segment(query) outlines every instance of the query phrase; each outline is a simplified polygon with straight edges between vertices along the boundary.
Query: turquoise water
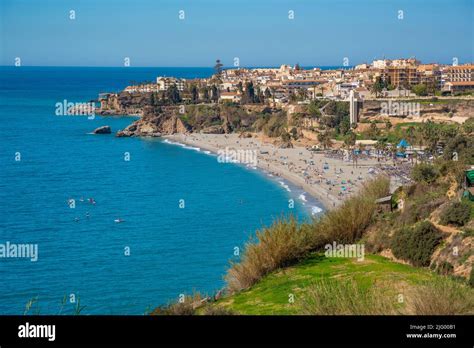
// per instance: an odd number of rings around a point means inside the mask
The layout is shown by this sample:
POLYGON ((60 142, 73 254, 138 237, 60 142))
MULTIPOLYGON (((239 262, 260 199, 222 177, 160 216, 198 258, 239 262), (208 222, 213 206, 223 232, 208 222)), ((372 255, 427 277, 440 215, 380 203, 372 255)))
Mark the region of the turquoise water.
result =
MULTIPOLYGON (((319 202, 309 201, 303 206, 298 189, 290 186, 290 193, 264 173, 238 165, 217 163, 216 157, 203 152, 165 143, 160 139, 117 138, 112 135, 90 135, 92 129, 108 124, 114 132, 125 127, 134 120, 129 117, 89 118, 78 116, 55 116, 55 104, 65 99, 70 102, 84 102, 96 98, 99 92, 120 90, 133 81, 153 80, 158 75, 176 76, 188 78, 209 76, 213 70, 204 68, 18 68, 0 67, 0 74, 0 213, 0 243, 30 243, 38 245, 38 260, 33 262, 25 258, 0 258, 0 314, 22 314, 28 300, 38 297, 31 313, 54 314, 60 311, 62 297, 74 294, 85 307, 82 314, 142 314, 149 308, 175 300, 182 293, 196 291, 212 293, 224 286, 223 277, 230 259, 239 259, 233 255, 235 246, 241 248, 257 228, 284 214, 294 213, 301 219, 309 218, 308 210, 319 202), (297 201, 295 209, 287 208, 290 197, 297 201), (75 209, 68 205, 68 199, 75 199, 75 209), (124 153, 130 153, 130 161, 124 161, 124 153), (93 198, 96 204, 89 203, 87 198, 93 198), (179 207, 180 200, 184 200, 184 208, 179 207), (16 154, 21 156, 21 161, 15 161, 16 154)), ((71 313, 73 305, 68 302, 62 312, 71 313)))

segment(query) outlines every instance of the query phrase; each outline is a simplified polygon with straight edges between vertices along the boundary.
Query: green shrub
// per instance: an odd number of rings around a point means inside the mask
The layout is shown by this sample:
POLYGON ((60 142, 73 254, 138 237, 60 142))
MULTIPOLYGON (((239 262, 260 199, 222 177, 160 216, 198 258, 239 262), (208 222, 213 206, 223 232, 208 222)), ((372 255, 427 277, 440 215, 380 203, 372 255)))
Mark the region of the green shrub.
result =
POLYGON ((442 275, 449 275, 453 273, 454 269, 453 265, 450 263, 446 261, 443 261, 443 262, 439 264, 436 270, 437 272, 438 273, 442 275))
POLYGON ((306 235, 307 229, 301 228, 293 217, 286 221, 281 219, 274 222, 270 227, 257 231, 256 236, 257 240, 255 243, 251 240, 245 247, 241 262, 237 263, 231 263, 231 267, 228 271, 226 277, 228 288, 232 291, 238 291, 249 287, 255 283, 266 274, 281 267, 287 266, 305 256, 309 247, 306 241, 306 235))
POLYGON ((442 241, 442 234, 428 221, 423 221, 410 228, 406 226, 395 233, 392 239, 391 246, 393 254, 398 258, 409 261, 416 266, 429 266, 432 254, 437 246, 442 241))
POLYGON ((439 173, 438 169, 434 166, 430 164, 425 163, 422 163, 415 165, 412 172, 412 177, 415 181, 420 182, 431 183, 435 181, 438 177, 439 173))
POLYGON ((465 225, 470 219, 470 215, 471 209, 469 203, 463 202, 454 202, 445 209, 442 213, 440 217, 440 223, 444 225, 453 224, 451 225, 461 226, 465 225))
POLYGON ((462 238, 474 237, 474 229, 473 229, 468 228, 463 230, 462 238))
POLYGON ((250 287, 267 274, 277 269, 293 264, 305 256, 308 252, 322 249, 325 244, 334 242, 343 243, 350 243, 360 238, 363 232, 371 221, 376 208, 375 199, 387 195, 389 187, 389 180, 383 176, 367 183, 359 194, 346 200, 341 207, 330 211, 319 220, 315 220, 310 224, 299 225, 295 219, 279 220, 269 227, 256 232, 256 241, 250 241, 246 246, 239 263, 232 263, 225 277, 228 287, 231 292, 239 291, 250 287))

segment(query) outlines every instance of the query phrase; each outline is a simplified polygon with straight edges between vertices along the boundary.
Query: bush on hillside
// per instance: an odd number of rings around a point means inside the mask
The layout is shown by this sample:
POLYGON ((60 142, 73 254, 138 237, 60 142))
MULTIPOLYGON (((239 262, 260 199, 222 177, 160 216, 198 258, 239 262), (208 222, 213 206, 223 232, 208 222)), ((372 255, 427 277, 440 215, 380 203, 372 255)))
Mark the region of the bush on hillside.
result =
POLYGON ((237 263, 231 263, 231 267, 226 276, 228 287, 231 291, 236 291, 250 287, 265 275, 273 270, 290 265, 305 256, 309 248, 309 244, 307 240, 307 235, 308 229, 300 227, 293 217, 286 221, 281 219, 274 222, 270 227, 257 231, 256 236, 256 242, 250 241, 245 247, 241 262, 237 263))
POLYGON ((221 306, 213 305, 211 306, 206 306, 203 312, 204 315, 214 315, 218 316, 227 315, 236 315, 237 313, 231 310, 221 306))
POLYGON ((431 183, 435 181, 438 177, 439 173, 438 169, 434 166, 430 164, 425 163, 422 163, 415 165, 412 171, 412 177, 415 181, 420 182, 431 183))
POLYGON ((196 315, 196 309, 200 306, 205 302, 205 297, 204 299, 200 293, 196 293, 190 296, 186 296, 180 301, 166 305, 163 305, 155 308, 150 314, 151 315, 196 315))
POLYGON ((463 202, 455 202, 445 208, 440 217, 440 223, 444 225, 450 224, 458 226, 464 226, 470 220, 470 216, 471 208, 469 203, 463 202))
POLYGON ((360 193, 344 202, 342 206, 327 213, 320 220, 316 220, 312 223, 299 225, 295 219, 291 218, 287 221, 279 220, 269 227, 256 232, 256 241, 247 243, 239 263, 232 263, 225 277, 228 287, 231 292, 239 291, 250 287, 267 274, 279 268, 288 266, 306 256, 308 252, 322 249, 326 243, 351 243, 360 238, 371 221, 376 208, 375 199, 387 195, 389 188, 389 180, 383 176, 367 183, 360 193))
POLYGON ((405 260, 410 261, 413 265, 423 267, 429 266, 432 254, 442 239, 442 234, 428 221, 422 221, 411 228, 405 227, 396 232, 393 237, 391 245, 392 251, 395 257, 405 260))
POLYGON ((474 287, 474 265, 471 269, 470 275, 469 282, 470 287, 474 287))
POLYGON ((442 261, 437 267, 436 271, 438 274, 445 275, 449 275, 453 273, 454 269, 453 265, 450 263, 446 261, 442 261))

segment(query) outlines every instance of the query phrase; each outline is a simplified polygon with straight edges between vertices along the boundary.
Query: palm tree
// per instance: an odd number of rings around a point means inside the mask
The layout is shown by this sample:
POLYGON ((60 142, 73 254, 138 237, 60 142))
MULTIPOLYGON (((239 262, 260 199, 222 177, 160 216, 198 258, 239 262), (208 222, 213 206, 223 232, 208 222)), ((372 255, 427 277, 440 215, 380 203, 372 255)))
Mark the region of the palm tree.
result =
POLYGON ((318 141, 320 142, 324 149, 326 149, 332 147, 332 143, 330 134, 326 132, 322 133, 319 133, 318 136, 318 141))

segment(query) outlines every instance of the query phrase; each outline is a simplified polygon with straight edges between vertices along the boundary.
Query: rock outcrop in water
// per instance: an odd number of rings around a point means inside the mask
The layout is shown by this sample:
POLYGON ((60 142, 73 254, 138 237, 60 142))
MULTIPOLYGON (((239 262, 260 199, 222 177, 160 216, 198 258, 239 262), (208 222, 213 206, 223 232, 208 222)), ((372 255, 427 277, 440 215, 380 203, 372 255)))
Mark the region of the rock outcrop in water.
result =
POLYGON ((111 130, 110 126, 101 126, 103 127, 99 127, 93 131, 93 134, 111 134, 111 130))

